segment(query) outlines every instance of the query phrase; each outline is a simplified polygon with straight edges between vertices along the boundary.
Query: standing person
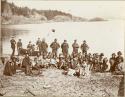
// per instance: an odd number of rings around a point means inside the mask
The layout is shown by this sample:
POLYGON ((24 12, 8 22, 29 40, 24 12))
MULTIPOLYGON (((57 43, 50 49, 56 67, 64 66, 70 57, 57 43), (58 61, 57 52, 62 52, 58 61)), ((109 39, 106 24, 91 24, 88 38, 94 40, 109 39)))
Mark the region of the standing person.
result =
POLYGON ((119 51, 120 52, 117 52, 116 62, 116 66, 117 65, 124 61, 121 51, 119 51))
POLYGON ((28 54, 31 55, 33 46, 31 43, 31 41, 29 41, 29 44, 27 46, 28 54))
POLYGON ((75 41, 74 39, 74 43, 72 45, 73 49, 73 53, 76 54, 78 54, 78 50, 79 46, 76 39, 75 41))
POLYGON ((124 65, 124 61, 121 51, 117 52, 117 54, 116 61, 115 72, 119 74, 120 72, 121 66, 122 68, 124 65), (123 66, 122 66, 122 65, 123 65, 123 66))
POLYGON ((22 65, 25 69, 25 73, 26 75, 30 75, 31 73, 31 68, 30 70, 31 64, 31 62, 28 54, 26 54, 22 62, 22 65))
POLYGON ((10 41, 12 50, 12 54, 10 55, 14 56, 15 52, 16 42, 13 36, 12 35, 12 39, 10 41))
POLYGON ((86 40, 84 40, 82 45, 81 46, 82 53, 85 54, 83 53, 87 54, 87 49, 88 51, 89 47, 86 42, 86 40))
POLYGON ((52 49, 52 54, 55 59, 57 56, 57 52, 60 47, 59 43, 57 43, 57 39, 54 39, 54 43, 53 41, 52 44, 50 46, 52 49))
POLYGON ((117 54, 113 53, 111 58, 109 59, 110 67, 111 65, 110 70, 112 72, 116 71, 115 70, 116 62, 116 55, 117 54))
POLYGON ((66 57, 68 54, 68 50, 69 46, 66 39, 65 41, 64 39, 64 41, 61 46, 63 55, 66 57))
POLYGON ((22 43, 20 38, 17 43, 17 49, 18 55, 20 55, 20 51, 22 47, 22 43))
POLYGON ((103 70, 103 64, 104 54, 102 53, 100 53, 99 58, 99 60, 100 72, 103 70))
POLYGON ((45 41, 45 39, 43 39, 41 43, 41 51, 43 56, 46 56, 47 55, 47 51, 48 45, 45 41))
POLYGON ((41 46, 41 41, 39 37, 36 43, 38 49, 41 54, 42 49, 41 46))

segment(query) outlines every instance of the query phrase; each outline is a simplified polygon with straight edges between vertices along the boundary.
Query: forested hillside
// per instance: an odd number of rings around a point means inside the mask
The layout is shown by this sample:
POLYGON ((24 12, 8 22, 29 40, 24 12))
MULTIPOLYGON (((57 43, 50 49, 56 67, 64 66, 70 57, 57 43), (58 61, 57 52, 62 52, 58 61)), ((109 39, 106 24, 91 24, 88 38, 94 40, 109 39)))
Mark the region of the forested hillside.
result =
POLYGON ((78 17, 72 16, 71 14, 56 10, 46 10, 40 9, 42 10, 31 9, 27 7, 19 7, 14 4, 15 3, 10 3, 6 1, 8 0, 2 0, 1 3, 1 8, 2 24, 12 24, 27 23, 41 23, 43 21, 49 21, 53 20, 54 21, 69 21, 73 20, 73 21, 77 20, 75 21, 81 20, 79 21, 84 20, 85 20, 85 19, 78 17))

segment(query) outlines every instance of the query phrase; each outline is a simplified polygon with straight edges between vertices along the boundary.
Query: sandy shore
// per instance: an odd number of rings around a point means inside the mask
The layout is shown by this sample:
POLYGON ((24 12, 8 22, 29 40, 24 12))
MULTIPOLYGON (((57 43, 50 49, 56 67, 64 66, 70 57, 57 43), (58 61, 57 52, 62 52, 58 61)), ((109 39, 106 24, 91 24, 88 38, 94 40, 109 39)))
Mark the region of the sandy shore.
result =
MULTIPOLYGON (((32 95, 40 96, 38 95, 43 96, 54 97, 58 96, 62 97, 64 96, 84 97, 82 96, 87 97, 94 96, 94 97, 98 96, 109 97, 109 96, 113 97, 117 95, 118 93, 119 84, 122 76, 117 75, 112 75, 109 73, 100 73, 92 74, 90 78, 86 78, 82 76, 79 78, 78 78, 74 76, 70 76, 64 75, 62 74, 62 70, 60 70, 53 68, 49 68, 51 69, 43 69, 41 74, 37 76, 25 76, 24 72, 20 71, 17 71, 17 73, 11 77, 7 76, 3 76, 1 72, 0 76, 1 80, 3 86, 0 86, 0 93, 4 94, 4 96, 34 96, 32 95)), ((2 68, 1 71, 2 73, 2 68)))

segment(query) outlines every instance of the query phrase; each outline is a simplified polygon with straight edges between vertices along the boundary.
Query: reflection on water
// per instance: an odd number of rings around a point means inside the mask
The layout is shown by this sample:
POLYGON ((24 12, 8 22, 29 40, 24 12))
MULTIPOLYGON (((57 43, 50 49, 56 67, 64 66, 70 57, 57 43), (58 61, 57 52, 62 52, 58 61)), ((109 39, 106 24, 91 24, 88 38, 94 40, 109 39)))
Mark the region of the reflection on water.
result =
MULTIPOLYGON (((72 50, 72 48, 71 46, 75 38, 76 39, 77 39, 79 44, 81 44, 83 40, 86 40, 88 44, 90 47, 89 52, 103 52, 106 54, 104 55, 110 56, 111 53, 116 52, 120 49, 123 53, 124 43, 124 26, 123 22, 119 21, 107 21, 103 22, 77 22, 53 23, 34 24, 15 25, 7 26, 2 26, 2 32, 3 54, 11 54, 10 41, 12 35, 14 35, 17 42, 20 37, 22 39, 23 47, 25 49, 29 41, 32 41, 33 44, 37 44, 36 43, 38 37, 42 38, 40 39, 45 38, 49 45, 56 37, 58 39, 59 43, 62 43, 64 39, 68 39, 67 40, 70 46, 70 54, 72 50), (52 29, 55 29, 55 32, 52 32, 52 29)), ((50 48, 47 50, 51 51, 50 48)), ((61 51, 60 49, 59 52, 61 51)))

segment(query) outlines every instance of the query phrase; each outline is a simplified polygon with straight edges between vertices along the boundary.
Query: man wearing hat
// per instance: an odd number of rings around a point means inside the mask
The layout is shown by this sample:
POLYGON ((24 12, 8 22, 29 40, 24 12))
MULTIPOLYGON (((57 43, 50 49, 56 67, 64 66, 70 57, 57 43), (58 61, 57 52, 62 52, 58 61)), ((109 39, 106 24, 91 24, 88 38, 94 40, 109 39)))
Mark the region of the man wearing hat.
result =
POLYGON ((41 43, 41 51, 43 56, 46 56, 47 55, 47 51, 48 45, 45 41, 45 39, 43 39, 41 43))
POLYGON ((28 43, 27 47, 28 52, 31 56, 33 45, 31 43, 31 41, 29 41, 29 45, 28 43))
POLYGON ((116 60, 118 65, 120 62, 119 61, 120 59, 122 63, 123 61, 123 59, 121 51, 119 51, 118 53, 117 51, 117 55, 116 60))
POLYGON ((20 51, 22 47, 22 43, 20 38, 17 43, 17 49, 18 55, 20 55, 20 51))
POLYGON ((54 39, 54 43, 53 41, 50 46, 52 49, 52 54, 55 59, 57 56, 57 52, 60 47, 59 43, 57 43, 57 39, 54 39))
POLYGON ((64 39, 64 41, 61 46, 63 55, 66 56, 68 55, 68 50, 69 46, 66 39, 65 41, 64 39))
POLYGON ((78 54, 78 50, 79 46, 76 39, 75 41, 74 39, 74 43, 72 45, 73 49, 73 53, 76 54, 78 54))
POLYGON ((10 40, 12 51, 12 57, 15 53, 16 42, 13 35, 11 40, 10 40))
POLYGON ((119 67, 117 66, 124 61, 122 54, 122 52, 120 51, 117 52, 116 63, 115 70, 117 71, 119 67))
POLYGON ((109 59, 110 67, 111 65, 110 70, 112 72, 116 71, 115 70, 116 62, 116 54, 114 53, 112 53, 112 57, 109 59))
POLYGON ((41 41, 39 37, 36 43, 37 46, 40 53, 41 53, 41 49, 42 51, 41 46, 41 41))
POLYGON ((81 44, 81 48, 83 55, 84 53, 87 54, 87 49, 88 51, 89 47, 84 39, 82 46, 81 44))

